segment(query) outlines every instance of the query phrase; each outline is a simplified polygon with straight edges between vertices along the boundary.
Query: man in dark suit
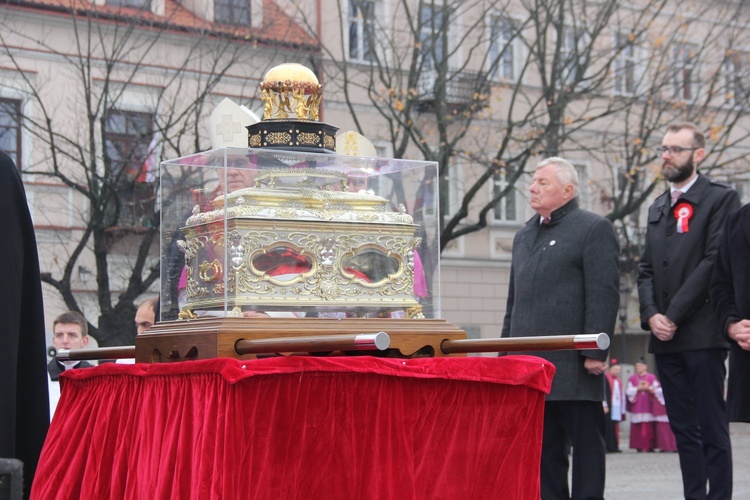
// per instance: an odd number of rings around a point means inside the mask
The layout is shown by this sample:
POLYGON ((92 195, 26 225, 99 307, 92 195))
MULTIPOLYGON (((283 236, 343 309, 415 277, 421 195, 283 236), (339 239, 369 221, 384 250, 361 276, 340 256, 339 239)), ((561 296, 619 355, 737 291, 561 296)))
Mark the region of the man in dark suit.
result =
MULTIPOLYGON (((516 235, 513 246, 510 285, 502 337, 612 333, 615 327, 619 300, 618 243, 611 223, 600 216, 578 208, 578 177, 576 169, 566 160, 552 157, 538 164, 530 189, 531 207, 538 213, 516 235)), ((551 361, 557 369, 545 407, 541 470, 541 495, 544 500, 576 498, 603 499, 605 480, 605 420, 603 406, 607 351, 557 351, 532 353, 551 361), (573 446, 572 495, 568 488, 569 450, 573 446)))
MULTIPOLYGON (((68 311, 58 316, 53 323, 53 345, 57 350, 64 349, 81 349, 88 345, 89 340, 88 333, 88 325, 86 320, 80 313, 73 311, 68 311)), ((52 381, 57 381, 61 373, 67 369, 92 367, 93 365, 85 361, 71 361, 61 362, 56 357, 48 363, 48 372, 52 381)))
POLYGON ((732 498, 732 469, 731 448, 723 396, 727 342, 722 334, 709 303, 708 291, 722 229, 727 215, 739 206, 739 196, 727 185, 716 182, 698 173, 695 166, 705 158, 705 138, 695 125, 686 123, 669 127, 659 149, 662 155, 662 173, 671 187, 649 207, 645 248, 639 264, 638 284, 642 327, 651 331, 650 350, 655 356, 658 373, 663 389, 669 421, 676 438, 683 478, 685 499, 732 498))
POLYGON ((727 413, 730 422, 750 422, 750 203, 732 213, 728 218, 720 244, 710 290, 711 299, 722 331, 730 340, 729 373, 727 395, 727 413))

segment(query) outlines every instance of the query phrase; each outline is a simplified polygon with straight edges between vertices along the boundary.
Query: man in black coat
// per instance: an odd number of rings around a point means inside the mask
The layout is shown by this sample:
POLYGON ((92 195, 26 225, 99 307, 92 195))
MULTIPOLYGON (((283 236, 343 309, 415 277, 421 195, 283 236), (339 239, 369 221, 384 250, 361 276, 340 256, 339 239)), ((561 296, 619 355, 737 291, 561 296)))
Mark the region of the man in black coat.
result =
POLYGON ((0 350, 0 438, 0 458, 19 458, 24 464, 25 495, 28 495, 49 422, 49 409, 46 367, 46 347, 41 284, 34 230, 19 172, 10 157, 0 151, 0 233, 4 236, 0 247, 0 261, 3 265, 3 271, 0 275, 0 317, 3 323, 0 335, 2 346, 0 350))
POLYGON ((696 165, 705 158, 705 138, 695 125, 687 124, 669 126, 659 149, 662 154, 662 174, 670 183, 670 189, 658 197, 649 208, 645 246, 639 265, 638 283, 642 328, 651 331, 650 352, 654 353, 659 377, 663 389, 669 421, 676 438, 686 499, 731 498, 732 486, 732 469, 731 448, 723 394, 723 384, 726 373, 725 362, 728 344, 721 332, 709 302, 708 291, 722 229, 728 214, 739 206, 739 196, 727 185, 713 181, 697 172, 696 165))
POLYGON ((727 410, 729 421, 736 422, 750 422, 750 203, 734 212, 728 217, 719 248, 710 290, 711 300, 723 333, 728 337, 730 343, 728 388, 727 393, 727 410))
MULTIPOLYGON (((531 207, 538 213, 516 235, 513 245, 510 285, 502 337, 613 333, 618 312, 619 297, 618 244, 612 224, 601 216, 579 209, 577 200, 578 178, 576 169, 564 159, 552 157, 538 164, 530 189, 531 207)), ((603 499, 605 480, 605 420, 603 406, 607 351, 562 351, 530 353, 551 361, 557 368, 545 407, 541 467, 541 495, 544 500, 576 498, 603 499), (572 494, 568 488, 569 450, 573 445, 572 494)))

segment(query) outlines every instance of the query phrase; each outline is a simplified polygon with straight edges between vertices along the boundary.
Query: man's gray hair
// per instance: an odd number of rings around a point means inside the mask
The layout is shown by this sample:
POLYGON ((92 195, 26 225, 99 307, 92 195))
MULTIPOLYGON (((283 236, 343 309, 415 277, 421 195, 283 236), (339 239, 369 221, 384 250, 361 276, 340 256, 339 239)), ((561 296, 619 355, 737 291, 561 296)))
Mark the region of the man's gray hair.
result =
POLYGON ((579 177, 577 169, 568 161, 559 157, 549 157, 538 163, 536 167, 538 169, 550 165, 554 165, 556 175, 561 184, 564 186, 569 184, 573 186, 574 190, 573 197, 578 196, 579 177))

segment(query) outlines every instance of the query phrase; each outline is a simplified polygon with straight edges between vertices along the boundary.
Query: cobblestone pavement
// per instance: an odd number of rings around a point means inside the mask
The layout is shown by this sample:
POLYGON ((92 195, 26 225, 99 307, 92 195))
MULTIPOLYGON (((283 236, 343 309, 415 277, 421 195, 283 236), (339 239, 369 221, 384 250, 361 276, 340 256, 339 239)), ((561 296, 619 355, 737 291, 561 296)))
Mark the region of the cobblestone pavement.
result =
MULTIPOLYGON (((633 450, 627 449, 629 436, 625 431, 620 435, 622 452, 607 454, 607 472, 605 496, 606 500, 679 500, 683 498, 681 476, 677 453, 638 453, 633 450)), ((750 423, 731 423, 730 430, 732 443, 734 474, 734 500, 750 499, 750 436, 750 423)))

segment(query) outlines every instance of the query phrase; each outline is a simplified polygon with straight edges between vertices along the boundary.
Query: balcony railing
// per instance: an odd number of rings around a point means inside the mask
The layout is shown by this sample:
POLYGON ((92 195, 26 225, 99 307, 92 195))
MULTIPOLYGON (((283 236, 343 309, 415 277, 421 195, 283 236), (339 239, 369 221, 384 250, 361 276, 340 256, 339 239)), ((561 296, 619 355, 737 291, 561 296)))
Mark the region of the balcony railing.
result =
MULTIPOLYGON (((487 73, 467 72, 449 72, 442 79, 445 88, 443 102, 448 108, 463 110, 472 108, 476 111, 489 105, 490 81, 487 73)), ((430 109, 434 107, 436 100, 440 98, 440 88, 441 78, 439 72, 435 70, 428 70, 421 73, 417 84, 418 101, 421 109, 430 109)))

